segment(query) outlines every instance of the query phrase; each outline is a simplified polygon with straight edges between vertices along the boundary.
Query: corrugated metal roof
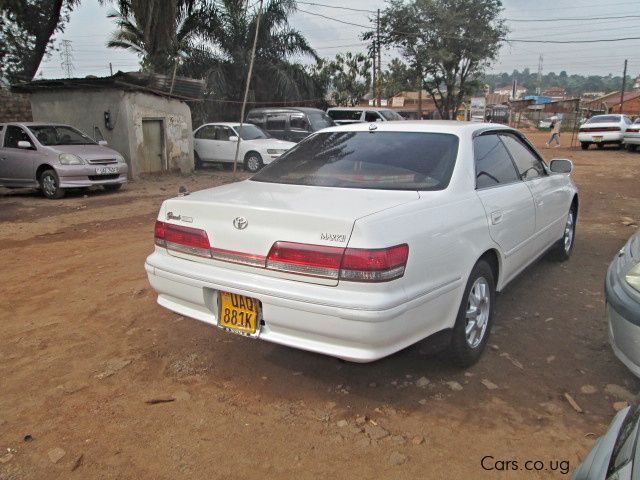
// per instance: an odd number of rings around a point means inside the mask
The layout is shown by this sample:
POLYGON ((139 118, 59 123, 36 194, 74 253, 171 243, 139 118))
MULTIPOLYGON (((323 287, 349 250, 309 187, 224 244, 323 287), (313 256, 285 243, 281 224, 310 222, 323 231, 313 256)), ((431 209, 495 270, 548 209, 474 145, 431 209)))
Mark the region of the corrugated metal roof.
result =
POLYGON ((154 73, 134 72, 118 72, 112 76, 106 77, 88 77, 82 78, 37 80, 29 82, 15 84, 11 86, 12 91, 19 93, 31 93, 39 91, 56 90, 92 89, 116 88, 131 91, 140 91, 183 100, 202 100, 206 81, 176 76, 174 80, 171 76, 154 73))

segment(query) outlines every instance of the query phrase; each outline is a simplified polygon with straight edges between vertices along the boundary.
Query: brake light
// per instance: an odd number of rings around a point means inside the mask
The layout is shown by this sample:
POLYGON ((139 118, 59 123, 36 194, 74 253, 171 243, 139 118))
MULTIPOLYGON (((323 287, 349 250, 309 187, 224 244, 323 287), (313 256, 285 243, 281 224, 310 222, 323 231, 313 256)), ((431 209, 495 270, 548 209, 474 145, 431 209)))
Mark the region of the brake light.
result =
POLYGON ((620 132, 622 128, 618 127, 583 127, 579 129, 579 132, 589 133, 604 132, 620 132))
POLYGON ((346 280, 365 282, 380 282, 392 280, 403 276, 407 262, 409 249, 407 244, 404 244, 382 249, 362 249, 346 248, 341 265, 340 278, 346 280))
POLYGON ((203 230, 195 228, 176 225, 163 222, 157 221, 155 227, 155 241, 156 245, 166 247, 167 249, 189 254, 194 255, 211 258, 212 255, 207 233, 203 230))
POLYGON ((275 270, 325 278, 364 282, 378 282, 389 281, 403 276, 408 256, 408 245, 404 244, 382 249, 365 249, 333 247, 284 242, 276 242, 272 247, 267 258, 266 267, 275 270))

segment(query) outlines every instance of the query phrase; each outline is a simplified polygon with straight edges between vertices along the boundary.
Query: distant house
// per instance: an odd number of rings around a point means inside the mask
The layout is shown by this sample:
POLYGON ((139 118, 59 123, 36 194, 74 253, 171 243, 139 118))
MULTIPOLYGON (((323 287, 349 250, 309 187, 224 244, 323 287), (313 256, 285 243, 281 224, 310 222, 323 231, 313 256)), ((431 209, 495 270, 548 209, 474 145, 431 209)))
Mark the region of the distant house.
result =
POLYGON ((593 113, 622 113, 630 115, 640 115, 640 90, 625 92, 621 107, 620 96, 620 91, 611 92, 605 95, 590 101, 583 104, 583 108, 593 113))
POLYGON ((97 141, 104 140, 125 157, 132 177, 147 173, 176 170, 186 173, 193 170, 194 164, 191 111, 185 100, 202 100, 204 88, 204 81, 179 77, 173 78, 162 75, 133 72, 127 73, 119 72, 112 76, 34 81, 12 85, 12 92, 28 94, 34 121, 69 124, 81 130, 97 141))
POLYGON ((493 93, 497 95, 508 95, 510 99, 514 99, 518 100, 527 93, 527 88, 521 85, 517 85, 515 91, 515 97, 512 98, 513 90, 513 85, 505 85, 494 89, 493 93))
POLYGON ((561 100, 565 99, 566 95, 566 90, 560 87, 552 87, 542 92, 542 96, 548 97, 552 99, 554 101, 561 100))

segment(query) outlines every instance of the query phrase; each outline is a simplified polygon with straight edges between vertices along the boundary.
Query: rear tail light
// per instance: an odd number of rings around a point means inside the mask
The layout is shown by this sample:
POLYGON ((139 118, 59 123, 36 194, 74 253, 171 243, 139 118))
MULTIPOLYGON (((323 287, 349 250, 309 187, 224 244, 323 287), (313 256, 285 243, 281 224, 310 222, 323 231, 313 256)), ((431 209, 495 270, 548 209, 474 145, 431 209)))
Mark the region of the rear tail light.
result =
POLYGON ((207 234, 204 230, 156 221, 155 228, 155 244, 170 250, 232 263, 236 263, 285 272, 330 279, 361 282, 384 282, 402 277, 405 271, 409 249, 407 244, 378 249, 363 249, 313 245, 279 241, 273 244, 267 257, 220 249, 211 247, 207 234))
POLYGON ((198 256, 212 258, 211 249, 206 231, 200 229, 170 224, 157 221, 155 227, 155 244, 161 246, 166 247, 167 249, 198 256))
POLYGON ((579 132, 587 133, 608 132, 620 132, 622 128, 618 127, 584 127, 579 129, 579 132))
POLYGON ((270 269, 313 276, 335 279, 363 282, 381 282, 393 280, 403 276, 408 256, 408 245, 404 244, 382 249, 364 249, 333 247, 282 242, 276 242, 267 256, 266 267, 270 269))

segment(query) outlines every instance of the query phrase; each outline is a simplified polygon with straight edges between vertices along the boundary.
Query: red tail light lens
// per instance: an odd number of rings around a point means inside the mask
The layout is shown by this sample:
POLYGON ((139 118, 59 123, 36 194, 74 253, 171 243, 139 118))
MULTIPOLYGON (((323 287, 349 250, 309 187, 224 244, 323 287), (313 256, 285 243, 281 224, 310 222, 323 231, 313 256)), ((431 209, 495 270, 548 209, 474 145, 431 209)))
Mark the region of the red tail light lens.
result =
POLYGON ((211 258, 211 251, 207 233, 203 230, 195 228, 175 225, 157 221, 155 228, 155 241, 156 245, 163 246, 168 249, 188 254, 211 258))
POLYGON ((334 247, 304 244, 285 242, 276 242, 272 247, 267 257, 266 267, 275 270, 283 271, 321 277, 338 279, 342 256, 345 249, 341 247, 334 247))
POLYGON ((379 282, 392 280, 403 276, 407 262, 409 249, 407 244, 404 244, 382 249, 360 249, 346 248, 341 265, 340 278, 346 280, 366 282, 379 282))
POLYGON ((283 242, 276 242, 272 247, 267 258, 266 267, 275 270, 333 279, 364 282, 380 282, 392 280, 403 276, 408 256, 408 245, 405 244, 383 249, 361 249, 323 246, 283 242))

